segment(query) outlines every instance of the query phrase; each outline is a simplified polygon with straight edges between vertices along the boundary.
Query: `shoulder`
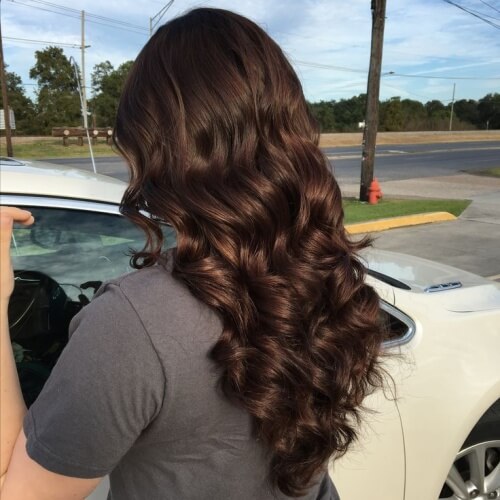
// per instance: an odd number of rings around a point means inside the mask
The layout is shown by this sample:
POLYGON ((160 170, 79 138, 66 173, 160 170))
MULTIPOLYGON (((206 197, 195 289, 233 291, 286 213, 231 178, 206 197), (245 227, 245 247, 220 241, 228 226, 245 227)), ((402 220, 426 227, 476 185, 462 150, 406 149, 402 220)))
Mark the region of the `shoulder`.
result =
POLYGON ((146 330, 153 338, 158 335, 173 337, 182 337, 186 335, 190 337, 198 332, 201 323, 205 328, 219 333, 222 326, 219 318, 216 312, 194 296, 183 282, 177 279, 172 274, 170 265, 157 265, 153 266, 132 272, 105 283, 99 290, 90 304, 85 308, 91 308, 94 302, 104 301, 109 311, 125 310, 136 315, 146 330))
POLYGON ((185 285, 174 278, 169 267, 158 264, 138 270, 136 270, 109 281, 105 282, 99 291, 99 294, 104 292, 108 287, 117 286, 125 294, 130 297, 138 295, 142 295, 146 293, 151 294, 155 292, 162 292, 163 290, 174 291, 177 293, 185 292, 189 293, 185 285))
POLYGON ((108 294, 114 290, 129 302, 131 307, 141 316, 153 313, 157 315, 162 311, 198 310, 203 305, 191 293, 185 284, 173 277, 170 267, 157 264, 153 266, 135 271, 104 283, 95 296, 95 299, 108 294))

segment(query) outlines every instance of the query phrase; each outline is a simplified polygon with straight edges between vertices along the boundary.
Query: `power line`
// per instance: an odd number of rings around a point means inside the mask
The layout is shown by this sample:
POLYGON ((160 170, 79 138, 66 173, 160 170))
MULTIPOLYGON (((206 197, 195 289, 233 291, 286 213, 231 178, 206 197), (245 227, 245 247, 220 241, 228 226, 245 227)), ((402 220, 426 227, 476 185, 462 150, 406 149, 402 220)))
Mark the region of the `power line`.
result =
POLYGON ((474 9, 469 9, 470 13, 473 14, 471 13, 477 14, 481 16, 487 17, 491 19, 498 20, 500 20, 500 18, 498 17, 493 16, 489 14, 487 14, 483 12, 478 11, 474 9))
POLYGON ((80 48, 80 45, 67 43, 57 42, 38 40, 27 39, 14 37, 3 37, 3 39, 7 40, 11 40, 18 41, 26 43, 41 44, 55 46, 59 46, 75 48, 80 48))
POLYGON ((24 3, 18 0, 7 0, 12 3, 23 6, 35 8, 46 12, 55 13, 68 17, 78 19, 80 18, 76 16, 71 14, 67 14, 60 12, 55 11, 50 9, 24 3))
MULTIPOLYGON (((390 76, 414 78, 434 79, 457 80, 500 80, 500 77, 483 77, 485 78, 477 77, 451 76, 420 75, 404 74, 392 72, 383 72, 381 76, 390 76)), ((313 62, 296 60, 292 60, 292 62, 298 65, 321 69, 325 69, 365 74, 368 73, 364 70, 324 64, 313 62)))
MULTIPOLYGON (((28 86, 39 86, 39 84, 37 83, 31 83, 25 82, 21 82, 20 85, 25 87, 28 86)), ((87 86, 84 87, 87 89, 91 89, 91 87, 87 86)))
POLYGON ((367 74, 366 70, 357 69, 331 65, 312 62, 296 60, 291 60, 298 65, 310 67, 322 69, 332 69, 340 71, 359 73, 367 74))
POLYGON ((488 6, 494 10, 500 13, 500 9, 498 9, 494 6, 490 4, 483 0, 480 0, 482 3, 488 6))
POLYGON ((500 76, 498 77, 483 77, 485 78, 477 77, 450 76, 421 75, 404 74, 393 72, 389 72, 383 76, 391 76, 402 77, 415 78, 434 79, 457 80, 477 80, 481 81, 486 80, 500 80, 500 76))
POLYGON ((492 22, 478 14, 450 0, 443 0, 444 2, 456 7, 479 19, 495 28, 500 30, 500 25, 497 24, 492 22))
MULTIPOLYGON (((147 28, 124 21, 95 14, 86 11, 86 17, 93 17, 101 20, 123 25, 128 27, 142 30, 147 31, 147 28)), ((80 16, 81 10, 76 9, 43 0, 28 0, 31 2, 49 6, 59 9, 76 13, 80 16)))
MULTIPOLYGON (((51 9, 48 7, 42 7, 42 6, 25 3, 19 0, 7 0, 15 4, 33 8, 47 12, 53 13, 66 16, 75 19, 80 19, 80 11, 75 10, 74 14, 70 8, 64 7, 65 12, 60 11, 51 9)), ((103 22, 93 19, 87 19, 88 22, 95 24, 106 26, 112 28, 119 29, 127 31, 138 34, 147 35, 147 29, 141 27, 133 28, 128 27, 117 24, 111 24, 111 22, 103 22)), ((97 17, 96 15, 92 15, 97 17)))
POLYGON ((74 12, 78 13, 80 12, 76 9, 61 5, 56 4, 49 2, 41 0, 27 0, 33 3, 38 3, 47 6, 53 7, 70 12, 74 12))
POLYGON ((99 25, 110 27, 115 29, 119 29, 130 32, 142 35, 148 35, 147 31, 141 31, 134 29, 124 27, 117 25, 110 24, 105 22, 102 22, 91 19, 87 19, 87 22, 99 25))

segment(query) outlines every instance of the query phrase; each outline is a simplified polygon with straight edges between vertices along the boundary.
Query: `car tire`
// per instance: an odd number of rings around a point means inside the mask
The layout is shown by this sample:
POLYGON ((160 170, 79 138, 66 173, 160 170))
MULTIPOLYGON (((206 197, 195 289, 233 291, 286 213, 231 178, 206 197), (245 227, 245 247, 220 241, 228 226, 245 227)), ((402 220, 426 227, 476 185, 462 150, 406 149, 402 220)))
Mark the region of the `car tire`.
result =
POLYGON ((473 429, 465 441, 452 466, 439 496, 439 500, 467 500, 471 499, 482 500, 489 500, 500 499, 500 399, 487 410, 487 411, 473 429))

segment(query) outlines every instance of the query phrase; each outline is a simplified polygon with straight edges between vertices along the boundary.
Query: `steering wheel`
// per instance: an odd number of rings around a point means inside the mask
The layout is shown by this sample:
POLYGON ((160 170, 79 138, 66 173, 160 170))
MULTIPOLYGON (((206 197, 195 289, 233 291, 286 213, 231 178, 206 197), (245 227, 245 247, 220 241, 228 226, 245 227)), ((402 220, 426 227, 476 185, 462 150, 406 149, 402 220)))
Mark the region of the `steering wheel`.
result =
POLYGON ((22 340, 48 334, 50 332, 61 332, 67 327, 69 320, 65 311, 69 300, 63 289, 54 279, 39 271, 15 270, 14 275, 15 285, 13 293, 10 299, 8 312, 10 334, 11 340, 22 340))

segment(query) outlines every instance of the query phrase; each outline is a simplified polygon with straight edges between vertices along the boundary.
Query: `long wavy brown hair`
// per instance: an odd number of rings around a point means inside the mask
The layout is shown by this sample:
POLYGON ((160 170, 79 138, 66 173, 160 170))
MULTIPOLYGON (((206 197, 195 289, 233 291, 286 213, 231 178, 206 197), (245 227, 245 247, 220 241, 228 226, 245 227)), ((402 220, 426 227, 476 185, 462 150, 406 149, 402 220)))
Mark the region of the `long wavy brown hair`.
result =
POLYGON ((318 128, 308 109, 298 78, 280 48, 260 27, 244 17, 224 10, 201 8, 170 21, 156 32, 135 61, 120 99, 114 141, 130 166, 131 179, 122 202, 122 212, 146 231, 147 245, 131 259, 137 269, 163 260, 161 220, 174 226, 177 238, 172 274, 188 286, 192 294, 219 313, 224 328, 210 355, 221 368, 221 386, 227 398, 246 409, 253 418, 255 435, 270 451, 270 476, 272 483, 288 496, 300 496, 324 471, 330 457, 343 454, 355 437, 362 399, 383 381, 379 360, 383 334, 377 320, 379 301, 375 291, 365 283, 365 268, 356 253, 368 243, 351 241, 345 233, 340 189, 319 146, 318 128))

